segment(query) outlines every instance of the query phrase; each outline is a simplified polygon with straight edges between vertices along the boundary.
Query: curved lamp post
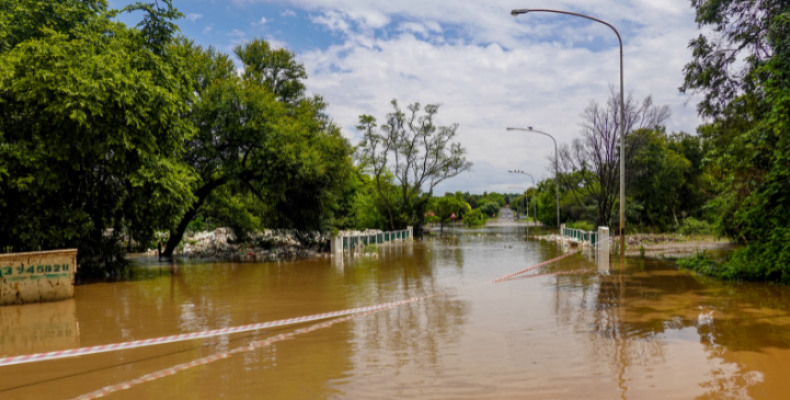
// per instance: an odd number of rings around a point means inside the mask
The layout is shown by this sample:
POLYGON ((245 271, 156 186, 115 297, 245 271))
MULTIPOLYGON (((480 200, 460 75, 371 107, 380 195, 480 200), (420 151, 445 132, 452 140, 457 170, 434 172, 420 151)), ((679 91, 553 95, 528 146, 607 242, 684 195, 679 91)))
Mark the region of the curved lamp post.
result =
POLYGON ((509 131, 520 131, 536 133, 544 135, 550 137, 554 141, 555 147, 555 173, 556 195, 556 207, 557 227, 560 227, 559 195, 558 162, 558 156, 557 143, 553 136, 547 133, 528 127, 528 129, 518 128, 514 128, 510 127, 506 129, 509 131))
POLYGON ((528 176, 532 179, 532 183, 533 187, 535 190, 535 194, 534 215, 535 223, 537 223, 537 189, 534 176, 521 170, 513 170, 507 172, 512 173, 522 174, 528 176))
POLYGON ((538 12, 544 12, 555 13, 579 17, 594 21, 605 25, 612 29, 618 37, 620 48, 620 123, 621 132, 620 135, 620 207, 619 211, 620 217, 620 227, 619 232, 621 244, 620 251, 621 256, 624 256, 625 246, 624 247, 625 213, 625 138, 624 97, 623 57, 623 44, 621 36, 614 26, 602 20, 582 14, 564 11, 547 9, 519 9, 511 11, 511 15, 516 16, 523 14, 538 12))

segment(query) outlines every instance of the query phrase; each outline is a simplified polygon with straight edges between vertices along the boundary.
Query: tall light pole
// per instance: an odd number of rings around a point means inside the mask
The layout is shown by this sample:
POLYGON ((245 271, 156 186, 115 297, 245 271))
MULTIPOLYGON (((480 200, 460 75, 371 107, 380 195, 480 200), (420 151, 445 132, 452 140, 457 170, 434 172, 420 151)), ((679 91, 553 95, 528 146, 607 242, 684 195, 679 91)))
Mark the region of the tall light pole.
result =
POLYGON ((558 167, 558 152, 557 143, 554 137, 547 133, 528 127, 528 129, 518 128, 514 128, 508 127, 507 130, 510 131, 522 131, 536 133, 544 135, 550 137, 554 141, 555 147, 555 173, 556 195, 556 207, 557 227, 560 228, 560 221, 559 198, 559 180, 558 176, 559 172, 558 167))
POLYGON ((521 170, 513 170, 508 172, 513 173, 522 174, 528 176, 532 179, 532 183, 534 190, 535 188, 534 203, 534 215, 535 223, 537 223, 537 191, 536 182, 534 176, 521 170))
POLYGON ((621 245, 620 248, 620 255, 624 257, 625 247, 624 233, 625 229, 625 128, 624 105, 624 85, 623 62, 623 44, 621 36, 614 26, 602 20, 582 14, 564 11, 547 9, 520 9, 511 11, 511 15, 516 16, 523 14, 538 12, 545 12, 576 16, 597 22, 606 25, 614 31, 618 38, 620 46, 620 128, 620 209, 620 226, 619 233, 621 245))

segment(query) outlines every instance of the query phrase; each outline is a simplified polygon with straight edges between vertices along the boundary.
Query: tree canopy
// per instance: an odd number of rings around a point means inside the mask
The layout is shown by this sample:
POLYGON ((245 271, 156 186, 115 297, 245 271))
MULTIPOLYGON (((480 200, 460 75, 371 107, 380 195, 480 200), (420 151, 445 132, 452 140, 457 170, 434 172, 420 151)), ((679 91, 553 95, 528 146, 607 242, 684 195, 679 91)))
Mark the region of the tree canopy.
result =
POLYGON ((427 202, 433 193, 434 187, 444 181, 470 169, 473 164, 466 159, 464 148, 458 143, 452 142, 457 133, 458 125, 440 126, 435 124, 434 119, 439 109, 439 105, 427 105, 423 110, 419 103, 409 105, 406 113, 401 109, 396 100, 392 100, 393 111, 386 116, 384 124, 379 128, 374 117, 367 115, 360 116, 358 128, 363 134, 363 140, 358 147, 359 157, 364 169, 373 176, 379 197, 388 213, 390 229, 401 229, 408 225, 422 226, 427 202), (391 175, 398 188, 398 194, 394 200, 383 190, 385 185, 383 177, 391 175))
POLYGON ((709 28, 690 44, 694 58, 685 68, 686 78, 681 90, 704 94, 698 112, 710 122, 698 129, 707 146, 707 161, 718 180, 720 194, 713 204, 719 211, 718 222, 724 234, 747 245, 745 249, 737 252, 716 274, 735 279, 790 281, 790 160, 790 47, 790 2, 779 0, 756 1, 740 0, 693 0, 697 13, 697 21, 701 28, 709 28))
POLYGON ((125 232, 140 241, 147 241, 155 230, 176 219, 193 199, 190 187, 196 179, 194 172, 180 161, 186 141, 194 135, 195 129, 187 117, 187 100, 192 98, 184 54, 176 50, 175 29, 164 32, 155 26, 161 19, 180 17, 167 0, 164 9, 145 9, 147 16, 138 30, 113 21, 116 12, 107 10, 105 1, 65 1, 53 2, 1 0, 0 5, 0 23, 10 29, 3 29, 0 48, 0 194, 0 241, 20 251, 69 247, 79 247, 83 260, 106 260, 112 252, 104 251, 125 232))

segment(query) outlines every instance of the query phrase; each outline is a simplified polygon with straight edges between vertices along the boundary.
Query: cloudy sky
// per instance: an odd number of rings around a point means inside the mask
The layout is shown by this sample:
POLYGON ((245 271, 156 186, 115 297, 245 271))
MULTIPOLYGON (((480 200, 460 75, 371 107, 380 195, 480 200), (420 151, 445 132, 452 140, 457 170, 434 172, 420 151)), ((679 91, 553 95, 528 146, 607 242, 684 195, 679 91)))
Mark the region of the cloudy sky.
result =
MULTIPOLYGON (((518 0, 514 1, 354 0, 173 0, 176 7, 187 16, 179 22, 183 33, 204 45, 212 45, 229 53, 234 44, 258 37, 295 51, 308 70, 307 90, 324 95, 330 104, 330 114, 354 144, 361 135, 353 128, 360 114, 370 114, 382 120, 390 109, 389 100, 396 99, 401 103, 442 104, 438 117, 439 124, 460 124, 458 140, 466 147, 474 169, 440 185, 436 192, 462 190, 480 194, 484 191, 515 192, 510 186, 529 186, 527 178, 508 174, 508 169, 522 169, 539 179, 549 175, 547 155, 553 152, 552 140, 543 136, 505 132, 506 126, 533 127, 552 133, 561 144, 570 141, 579 134, 579 115, 590 100, 606 101, 609 85, 619 83, 619 49, 616 37, 609 28, 587 20, 544 13, 512 17, 509 12, 515 8, 553 8, 588 14, 605 20, 618 27, 625 41, 625 87, 639 98, 652 94, 656 104, 670 104, 672 114, 667 130, 693 133, 700 122, 695 111, 696 99, 677 93, 682 81, 682 69, 691 56, 686 44, 698 34, 689 0, 518 0)), ((141 15, 121 15, 123 21, 136 25, 141 15)), ((132 1, 110 0, 111 7, 120 8, 132 1)))

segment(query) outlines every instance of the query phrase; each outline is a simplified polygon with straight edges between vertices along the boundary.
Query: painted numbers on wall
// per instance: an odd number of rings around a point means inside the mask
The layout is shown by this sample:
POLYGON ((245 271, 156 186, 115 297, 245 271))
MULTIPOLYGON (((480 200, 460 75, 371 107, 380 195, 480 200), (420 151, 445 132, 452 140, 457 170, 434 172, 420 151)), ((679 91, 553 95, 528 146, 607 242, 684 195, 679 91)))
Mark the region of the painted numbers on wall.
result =
POLYGON ((14 276, 22 276, 42 274, 69 272, 71 267, 67 264, 56 264, 52 265, 20 266, 17 267, 7 266, 0 267, 0 278, 14 276))

